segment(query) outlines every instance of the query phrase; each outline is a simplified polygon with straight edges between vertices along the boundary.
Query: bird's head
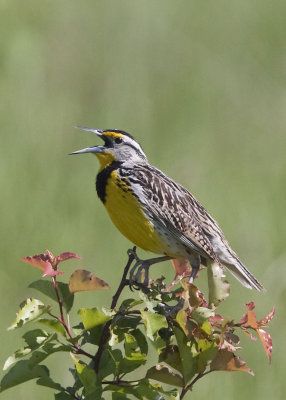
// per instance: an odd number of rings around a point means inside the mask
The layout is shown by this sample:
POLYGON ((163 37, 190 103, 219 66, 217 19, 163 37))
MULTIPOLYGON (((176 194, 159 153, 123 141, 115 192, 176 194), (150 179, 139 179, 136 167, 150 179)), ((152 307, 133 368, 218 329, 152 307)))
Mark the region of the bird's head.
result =
POLYGON ((70 154, 92 153, 96 155, 100 162, 102 168, 114 161, 122 162, 122 164, 135 164, 135 163, 147 161, 146 155, 144 153, 139 143, 130 134, 120 130, 112 129, 101 130, 88 128, 84 127, 75 127, 80 129, 94 133, 104 141, 104 145, 95 146, 86 148, 74 152, 70 154))

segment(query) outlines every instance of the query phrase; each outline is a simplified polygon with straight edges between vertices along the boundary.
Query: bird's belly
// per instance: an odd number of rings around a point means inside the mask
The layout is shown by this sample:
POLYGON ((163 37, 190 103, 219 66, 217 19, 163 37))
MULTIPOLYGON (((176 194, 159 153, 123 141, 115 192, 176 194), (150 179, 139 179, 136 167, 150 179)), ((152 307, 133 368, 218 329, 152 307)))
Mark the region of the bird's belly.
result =
POLYGON ((106 196, 104 204, 112 221, 121 233, 137 246, 145 250, 160 254, 165 254, 176 257, 180 256, 179 254, 175 254, 170 247, 171 238, 168 239, 165 235, 161 235, 152 222, 148 219, 143 210, 142 206, 136 197, 133 195, 128 186, 123 184, 119 187, 115 176, 111 176, 106 189, 106 196))

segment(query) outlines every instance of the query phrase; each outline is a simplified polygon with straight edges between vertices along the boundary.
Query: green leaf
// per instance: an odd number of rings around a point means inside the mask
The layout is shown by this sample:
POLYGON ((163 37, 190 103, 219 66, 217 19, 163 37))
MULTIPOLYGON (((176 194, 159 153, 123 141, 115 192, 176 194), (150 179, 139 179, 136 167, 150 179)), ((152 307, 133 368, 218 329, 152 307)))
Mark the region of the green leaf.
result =
POLYGON ((53 330, 65 337, 66 337, 66 332, 63 326, 58 320, 52 319, 46 319, 42 318, 37 321, 37 322, 43 325, 48 327, 53 330))
POLYGON ((157 333, 154 337, 154 341, 152 341, 152 344, 153 346, 156 350, 159 355, 164 349, 165 349, 167 345, 164 339, 157 333))
POLYGON ((36 329, 28 331, 22 336, 22 337, 30 348, 33 350, 38 348, 44 344, 47 340, 55 339, 58 336, 54 334, 50 334, 45 331, 41 329, 36 329))
POLYGON ((132 395, 136 398, 142 400, 143 398, 138 392, 136 386, 132 387, 131 386, 113 385, 109 384, 111 385, 107 385, 104 389, 104 392, 109 391, 113 392, 112 393, 112 396, 116 393, 120 394, 121 397, 118 397, 118 399, 130 399, 125 395, 132 395))
POLYGON ((188 320, 186 310, 180 309, 182 310, 179 310, 176 316, 176 321, 187 336, 188 332, 187 326, 188 320))
POLYGON ((55 400, 74 400, 74 397, 71 395, 65 392, 61 392, 54 395, 55 400))
POLYGON ((170 392, 163 390, 163 388, 158 384, 153 385, 146 379, 140 381, 137 387, 137 392, 141 399, 156 400, 178 399, 179 398, 173 396, 175 392, 174 389, 170 392))
POLYGON ((133 335, 132 335, 129 333, 125 333, 124 336, 125 336, 124 347, 126 356, 131 356, 132 353, 136 352, 136 350, 138 347, 137 341, 136 340, 133 335))
POLYGON ((128 395, 131 395, 130 399, 135 397, 137 399, 144 400, 142 399, 153 400, 168 400, 166 399, 174 400, 178 400, 178 394, 176 390, 166 391, 162 389, 161 385, 157 384, 153 385, 146 379, 138 381, 138 385, 134 386, 113 385, 109 385, 105 387, 104 391, 112 391, 112 399, 121 400, 125 399, 129 399, 128 395))
MULTIPOLYGON (((39 291, 47 296, 56 302, 58 302, 55 290, 52 282, 47 280, 38 280, 33 282, 28 286, 35 289, 39 291)), ((59 282, 57 282, 58 286, 58 289, 60 296, 63 301, 63 305, 67 313, 68 312, 70 311, 73 305, 74 299, 74 295, 69 291, 69 287, 67 283, 59 282)))
POLYGON ((110 316, 105 315, 103 312, 98 309, 99 308, 93 307, 95 308, 82 308, 78 310, 78 314, 79 314, 82 320, 84 327, 84 328, 88 330, 97 326, 105 323, 109 320, 111 319, 110 316))
POLYGON ((64 390, 64 389, 60 384, 53 381, 50 376, 45 376, 40 378, 36 381, 37 385, 43 386, 60 391, 64 390))
POLYGON ((4 371, 8 369, 11 365, 15 364, 18 360, 24 357, 29 354, 30 354, 31 350, 29 347, 25 347, 15 351, 11 356, 10 355, 6 361, 5 361, 3 369, 4 371))
POLYGON ((93 344, 94 345, 99 345, 103 329, 104 329, 104 325, 99 325, 95 327, 88 330, 84 330, 82 334, 83 336, 83 340, 82 344, 89 343, 93 344))
POLYGON ((173 336, 173 332, 168 328, 161 328, 154 336, 154 340, 152 343, 152 344, 155 348, 156 349, 158 354, 159 354, 169 345, 171 336, 173 336))
MULTIPOLYGON (((57 333, 50 334, 40 329, 35 330, 29 331, 24 334, 23 337, 27 344, 25 348, 31 350, 26 354, 31 354, 28 362, 31 368, 38 364, 50 355, 56 352, 66 351, 70 351, 70 346, 61 344, 57 340, 57 333)), ((12 358, 10 360, 8 359, 4 366, 9 361, 9 366, 17 360, 12 358)), ((17 358, 19 358, 21 354, 16 354, 17 358)))
POLYGON ((29 322, 33 321, 37 319, 43 314, 49 311, 50 307, 45 305, 39 300, 31 298, 28 298, 25 302, 21 303, 20 308, 16 315, 16 320, 9 326, 8 330, 13 330, 21 327, 25 324, 29 322))
POLYGON ((184 380, 184 384, 186 385, 197 372, 198 371, 197 362, 197 358, 193 356, 192 350, 190 346, 186 336, 182 330, 180 328, 174 327, 174 331, 179 351, 181 361, 182 365, 182 372, 184 380))
POLYGON ((146 377, 147 378, 161 382, 166 384, 175 386, 182 387, 185 385, 181 376, 177 374, 169 368, 165 366, 161 365, 158 365, 155 367, 150 368, 147 372, 146 377))
POLYGON ((51 340, 52 336, 53 335, 48 335, 47 332, 46 332, 42 330, 38 329, 36 330, 30 331, 26 333, 23 337, 28 345, 28 346, 25 347, 18 350, 11 355, 6 361, 4 365, 3 370, 7 370, 10 366, 14 364, 20 359, 30 354, 35 350, 39 348, 44 345, 44 344, 47 340, 51 340))
POLYGON ((209 341, 205 339, 201 339, 198 343, 198 352, 199 350, 198 359, 198 372, 200 373, 204 372, 207 366, 215 357, 217 355, 218 349, 217 345, 213 342, 209 341))
POLYGON ((110 339, 108 341, 109 346, 112 347, 116 346, 119 343, 123 340, 124 334, 120 335, 121 336, 120 339, 118 334, 117 334, 112 330, 111 329, 110 335, 110 339))
POLYGON ((128 315, 117 315, 114 319, 113 326, 125 331, 131 329, 135 329, 138 325, 141 319, 140 316, 128 315))
POLYGON ((139 353, 133 353, 129 356, 127 356, 121 361, 120 361, 118 369, 119 373, 123 373, 126 374, 131 372, 138 368, 146 363, 146 355, 139 353))
POLYGON ((79 361, 79 357, 71 353, 71 356, 75 365, 79 378, 83 385, 87 394, 92 393, 97 390, 96 382, 97 378, 94 370, 91 368, 86 364, 80 360, 79 361))
POLYGON ((212 327, 210 323, 206 320, 206 322, 205 320, 201 326, 201 330, 205 332, 208 336, 210 336, 212 332, 212 327))
POLYGON ((131 398, 125 396, 127 395, 123 394, 122 394, 118 392, 113 392, 112 395, 112 400, 131 400, 131 398))
POLYGON ((178 346, 174 345, 170 345, 164 349, 161 353, 159 357, 159 361, 160 363, 164 363, 168 365, 173 369, 177 371, 181 374, 183 374, 183 367, 179 351, 178 346))
POLYGON ((61 344, 62 343, 55 342, 57 343, 51 342, 47 342, 39 349, 33 352, 29 360, 28 360, 30 365, 33 366, 38 364, 52 354, 56 352, 70 352, 71 349, 70 346, 61 344))
POLYGON ((143 303, 143 301, 141 300, 136 300, 132 298, 128 298, 130 299, 125 299, 121 304, 119 308, 120 311, 126 311, 134 307, 143 303))
POLYGON ((197 323, 201 325, 210 317, 215 315, 215 311, 205 307, 197 307, 196 309, 192 311, 192 317, 197 323))
POLYGON ((163 328, 167 328, 168 327, 168 323, 165 316, 160 314, 156 314, 150 311, 147 311, 141 310, 141 314, 146 330, 146 334, 153 342, 154 340, 154 336, 156 332, 163 328))
POLYGON ((230 295, 230 285, 227 281, 222 279, 225 277, 223 267, 213 262, 209 264, 207 270, 208 275, 209 297, 209 305, 211 308, 217 306, 230 295))
POLYGON ((113 350, 107 347, 103 352, 100 362, 100 367, 98 373, 98 374, 101 379, 112 374, 114 375, 118 375, 118 368, 120 363, 123 359, 123 356, 121 350, 117 349, 113 349, 113 350))
POLYGON ((96 390, 87 394, 85 392, 85 396, 84 399, 87 400, 104 400, 104 398, 102 396, 102 389, 101 387, 97 387, 96 390))
POLYGON ((49 376, 49 371, 46 367, 41 365, 37 365, 31 368, 30 364, 28 360, 20 360, 14 365, 2 379, 0 385, 0 393, 7 389, 23 383, 30 380, 41 377, 42 378, 49 376))
POLYGON ((148 344, 145 336, 141 331, 141 330, 137 328, 129 332, 136 340, 141 352, 142 353, 147 355, 148 353, 148 344))

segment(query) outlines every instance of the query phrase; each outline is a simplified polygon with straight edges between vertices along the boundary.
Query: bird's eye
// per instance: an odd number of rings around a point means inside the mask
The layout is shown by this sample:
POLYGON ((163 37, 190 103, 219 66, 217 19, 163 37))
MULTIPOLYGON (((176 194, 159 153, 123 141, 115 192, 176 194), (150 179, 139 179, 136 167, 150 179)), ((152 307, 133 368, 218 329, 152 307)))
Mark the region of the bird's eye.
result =
POLYGON ((118 137, 113 140, 116 142, 114 143, 119 144, 123 142, 122 138, 118 137))

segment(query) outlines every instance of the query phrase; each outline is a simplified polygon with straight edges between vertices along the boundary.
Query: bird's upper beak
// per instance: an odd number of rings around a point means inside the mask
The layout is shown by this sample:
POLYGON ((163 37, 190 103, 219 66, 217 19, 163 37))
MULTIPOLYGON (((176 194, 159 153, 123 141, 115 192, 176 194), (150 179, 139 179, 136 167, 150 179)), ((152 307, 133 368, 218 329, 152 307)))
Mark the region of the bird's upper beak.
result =
MULTIPOLYGON (((103 146, 94 146, 86 148, 70 153, 72 155, 76 154, 89 153, 103 153, 105 149, 105 147, 103 146)), ((74 128, 92 132, 94 133, 106 142, 106 139, 102 132, 104 132, 101 130, 88 128, 86 127, 85 127, 78 126, 74 128)))

